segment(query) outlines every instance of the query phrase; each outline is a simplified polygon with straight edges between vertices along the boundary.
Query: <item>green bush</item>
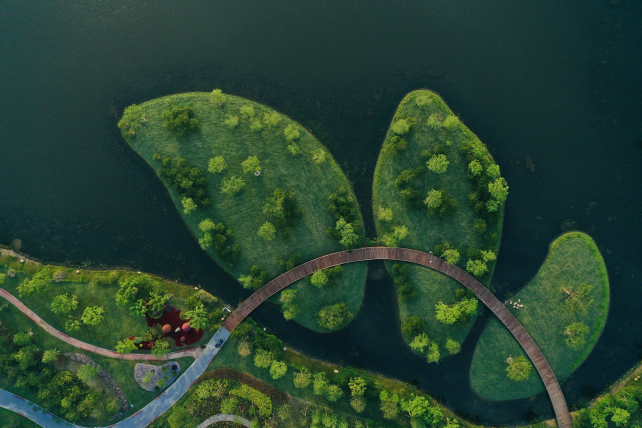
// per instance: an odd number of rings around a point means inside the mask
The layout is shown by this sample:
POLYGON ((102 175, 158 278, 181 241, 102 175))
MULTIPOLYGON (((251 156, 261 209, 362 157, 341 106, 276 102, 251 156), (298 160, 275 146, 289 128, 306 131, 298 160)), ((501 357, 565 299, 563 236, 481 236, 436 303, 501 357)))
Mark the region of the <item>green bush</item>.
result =
POLYGON ((182 107, 175 107, 171 110, 167 110, 162 113, 162 117, 165 121, 163 127, 179 136, 183 136, 193 132, 199 129, 199 121, 195 117, 193 109, 189 106, 182 107))
POLYGON ((253 403, 259 410, 259 414, 264 417, 269 417, 272 413, 272 402, 270 398, 264 394, 244 384, 243 383, 240 387, 230 390, 230 394, 241 398, 246 399, 253 403))

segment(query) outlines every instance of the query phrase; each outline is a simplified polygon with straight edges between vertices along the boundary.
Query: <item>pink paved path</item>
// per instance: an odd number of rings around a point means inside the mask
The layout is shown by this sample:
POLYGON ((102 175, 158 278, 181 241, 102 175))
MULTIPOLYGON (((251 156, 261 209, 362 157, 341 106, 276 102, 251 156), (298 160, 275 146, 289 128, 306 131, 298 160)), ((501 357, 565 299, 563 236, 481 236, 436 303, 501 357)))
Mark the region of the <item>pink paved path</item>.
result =
POLYGON ((71 337, 57 330, 43 320, 35 313, 14 296, 2 288, 0 288, 0 296, 4 298, 12 304, 51 335, 77 348, 90 352, 109 357, 137 361, 135 360, 154 361, 169 360, 178 358, 187 357, 197 358, 200 353, 200 349, 192 348, 170 353, 160 358, 158 358, 150 354, 121 354, 117 352, 86 343, 71 337))

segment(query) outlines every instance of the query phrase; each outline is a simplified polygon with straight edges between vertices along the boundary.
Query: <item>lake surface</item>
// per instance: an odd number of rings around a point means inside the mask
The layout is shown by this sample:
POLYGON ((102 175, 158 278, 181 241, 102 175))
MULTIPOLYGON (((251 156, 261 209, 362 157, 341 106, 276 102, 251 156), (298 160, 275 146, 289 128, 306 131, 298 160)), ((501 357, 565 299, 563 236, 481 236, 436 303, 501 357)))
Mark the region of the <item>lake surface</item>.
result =
MULTIPOLYGON (((2 0, 0 10, 0 243, 22 240, 22 252, 43 261, 130 267, 205 286, 234 305, 248 295, 204 253, 182 222, 164 188, 151 169, 121 139, 114 124, 125 106, 171 93, 221 88, 226 92, 260 101, 297 119, 327 145, 355 186, 370 237, 375 234, 370 207, 372 176, 379 148, 396 107, 407 91, 424 87, 437 91, 462 119, 488 146, 511 186, 494 286, 501 299, 523 286, 536 272, 564 221, 592 235, 603 253, 611 278, 612 304, 606 329, 594 353, 563 386, 570 405, 611 383, 640 358, 642 337, 638 302, 642 301, 641 237, 642 203, 642 4, 638 1, 423 1, 302 0, 208 1, 74 0, 44 1, 2 0)), ((468 371, 474 346, 489 315, 481 316, 459 355, 433 366, 408 351, 400 336, 393 285, 381 262, 372 262, 364 303, 355 321, 340 333, 316 335, 283 320, 276 308, 268 304, 257 311, 256 319, 294 348, 337 363, 352 364, 412 382, 446 401, 451 408, 490 424, 520 422, 528 409, 546 418, 552 415, 547 396, 507 403, 490 403, 470 393, 468 371)))

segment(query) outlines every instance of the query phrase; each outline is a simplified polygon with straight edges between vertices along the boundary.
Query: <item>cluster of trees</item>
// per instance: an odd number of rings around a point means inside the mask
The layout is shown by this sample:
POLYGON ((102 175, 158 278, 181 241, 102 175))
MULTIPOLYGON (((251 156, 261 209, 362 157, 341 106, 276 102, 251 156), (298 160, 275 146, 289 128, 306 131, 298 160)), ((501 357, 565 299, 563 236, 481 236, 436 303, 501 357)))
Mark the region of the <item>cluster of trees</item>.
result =
POLYGON ((397 286, 397 291, 399 300, 405 302, 411 301, 416 298, 418 294, 416 290, 413 286, 408 277, 410 270, 410 266, 407 264, 394 263, 392 267, 392 271, 394 275, 394 280, 397 286))
POLYGON ((317 314, 317 320, 319 325, 329 330, 336 330, 342 327, 352 318, 353 314, 350 313, 347 306, 344 302, 340 302, 333 305, 329 305, 322 308, 320 310, 317 314))
POLYGON ((464 322, 477 313, 478 300, 473 297, 468 297, 460 299, 460 301, 451 305, 444 304, 441 300, 435 306, 437 320, 445 324, 450 325, 460 322, 464 322))
MULTIPOLYGON (((289 237, 291 229, 295 224, 297 220, 303 216, 303 211, 300 207, 296 195, 292 192, 288 192, 283 189, 275 189, 272 196, 267 197, 264 206, 263 213, 275 223, 266 222, 271 226, 270 230, 273 231, 269 240, 273 239, 277 231, 284 240, 289 237)), ((259 233, 262 237, 267 238, 259 233)))
POLYGON ((339 265, 337 266, 317 271, 311 275, 307 277, 310 284, 318 288, 330 287, 335 283, 338 277, 344 272, 343 266, 339 265))
POLYGON ((181 195, 184 212, 188 214, 198 207, 202 207, 211 205, 212 201, 207 192, 205 179, 200 170, 195 167, 190 167, 186 159, 180 158, 172 159, 168 157, 163 157, 158 154, 154 154, 153 159, 161 163, 159 175, 167 181, 173 189, 181 195))
POLYGON ((226 270, 232 270, 240 252, 240 247, 232 242, 234 235, 233 231, 227 229, 223 223, 215 224, 211 219, 207 218, 199 223, 199 228, 203 234, 199 239, 199 243, 203 249, 213 247, 216 254, 222 261, 226 263, 226 270))
POLYGON ((507 198, 509 188, 506 181, 500 174, 499 166, 493 162, 486 148, 480 140, 474 139, 460 149, 468 162, 468 177, 476 185, 476 190, 469 195, 469 201, 473 206, 476 212, 489 224, 496 224, 499 218, 499 209, 503 203, 507 198))
POLYGON ((438 344, 434 341, 429 339, 424 324, 419 316, 411 316, 406 319, 402 326, 402 331, 405 337, 410 340, 410 346, 414 351, 425 355, 427 359, 427 362, 432 363, 438 362, 441 356, 438 344))
POLYGON ((596 401, 589 407, 579 411, 574 421, 578 428, 608 428, 610 425, 609 420, 618 427, 637 426, 637 424, 631 424, 631 417, 637 413, 639 409, 639 405, 642 400, 642 388, 636 384, 632 384, 627 386, 614 394, 608 394, 596 401))
MULTIPOLYGON (((9 380, 15 387, 27 389, 36 395, 38 404, 69 421, 88 420, 86 419, 104 420, 119 410, 120 404, 117 399, 106 400, 104 396, 97 392, 92 392, 80 377, 68 371, 60 371, 55 369, 53 363, 62 357, 59 351, 55 349, 50 349, 43 352, 34 342, 34 338, 32 332, 27 332, 12 334, 5 329, 0 329, 3 333, 0 337, 0 376, 9 380)), ((90 380, 91 374, 84 368, 79 373, 85 381, 90 380)))
POLYGON ((468 253, 469 259, 466 264, 466 270, 470 273, 476 277, 483 277, 489 270, 488 263, 496 260, 496 254, 491 250, 478 250, 473 248, 469 248, 468 253))
POLYGON ((20 297, 27 297, 33 294, 41 294, 45 292, 48 288, 52 280, 51 274, 45 269, 41 269, 36 272, 29 278, 24 279, 18 286, 18 293, 20 297))
POLYGON ((285 320, 290 320, 296 317, 300 312, 300 311, 296 303, 296 296, 297 290, 293 289, 289 289, 282 291, 279 300, 282 305, 282 309, 285 320))
POLYGON ((131 316, 143 317, 148 313, 153 319, 162 316, 167 300, 170 296, 158 280, 147 275, 137 275, 126 278, 119 281, 119 289, 116 294, 115 299, 118 306, 129 306, 131 316))
POLYGON ((294 253, 286 260, 278 259, 274 262, 280 270, 284 271, 288 271, 299 265, 301 262, 301 253, 294 253))
POLYGON ((241 275, 238 280, 244 287, 252 289, 257 290, 263 286, 266 282, 269 274, 265 271, 258 265, 253 265, 250 270, 250 275, 241 275))
POLYGON ((200 126, 198 119, 196 119, 193 108, 189 106, 177 107, 162 112, 162 117, 165 121, 163 127, 178 136, 184 136, 198 130, 200 126))
POLYGON ((337 192, 329 196, 330 203, 328 207, 336 222, 335 227, 327 228, 327 233, 334 238, 339 240, 340 244, 346 249, 354 248, 358 243, 360 239, 357 231, 360 226, 358 207, 355 200, 345 187, 340 187, 337 192))
POLYGON ((143 116, 143 111, 141 107, 135 104, 134 104, 126 108, 125 108, 123 116, 117 125, 125 137, 130 138, 135 137, 136 131, 140 128, 141 124, 141 120, 143 116))

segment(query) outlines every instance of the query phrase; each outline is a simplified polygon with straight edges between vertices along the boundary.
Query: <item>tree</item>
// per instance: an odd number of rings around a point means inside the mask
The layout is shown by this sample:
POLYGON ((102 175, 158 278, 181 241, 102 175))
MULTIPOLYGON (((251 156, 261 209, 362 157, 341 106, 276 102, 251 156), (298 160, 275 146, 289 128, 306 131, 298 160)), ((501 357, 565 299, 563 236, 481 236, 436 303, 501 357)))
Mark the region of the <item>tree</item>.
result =
POLYGON ((102 307, 95 306, 91 307, 86 307, 81 317, 81 320, 85 325, 94 326, 98 325, 103 319, 104 310, 102 307))
POLYGON ((295 143, 292 143, 287 146, 288 151, 293 155, 298 155, 301 151, 301 149, 299 145, 295 143))
POLYGON ((270 352, 263 349, 258 349, 255 355, 254 360, 255 367, 266 368, 270 367, 275 358, 274 353, 270 352))
POLYGON ((287 370, 287 366, 285 362, 281 362, 276 360, 271 363, 270 370, 270 375, 271 375, 273 379, 278 379, 282 377, 286 374, 287 370))
POLYGON ((69 318, 66 322, 65 325, 65 329, 69 331, 79 331, 82 325, 81 321, 73 318, 69 318))
POLYGON ((44 351, 42 359, 42 362, 46 364, 47 363, 53 362, 57 361, 60 357, 61 353, 56 349, 52 349, 44 351))
POLYGON ((310 373, 306 371, 301 371, 295 375, 293 380, 294 384, 295 387, 301 389, 306 388, 310 385, 312 377, 310 373))
POLYGON ((130 313, 132 316, 139 317, 144 317, 146 314, 148 310, 147 304, 144 300, 140 299, 138 299, 130 308, 130 313))
POLYGON ((319 165, 323 163, 324 163, 327 158, 327 153, 324 149, 320 148, 315 150, 312 153, 312 159, 315 164, 319 165))
POLYGON ((350 401, 350 403, 352 407, 355 411, 357 413, 361 413, 365 410, 367 403, 365 397, 361 396, 353 396, 353 397, 350 401))
POLYGON ((439 174, 446 173, 449 163, 447 156, 443 154, 436 154, 431 157, 427 162, 427 168, 431 171, 439 174))
POLYGON ((121 354, 124 354, 129 353, 138 349, 133 340, 127 339, 118 342, 116 346, 116 351, 121 354))
POLYGON ((234 115, 227 115, 227 117, 225 121, 224 119, 224 123, 229 129, 233 129, 237 127, 239 123, 239 119, 238 116, 234 115))
POLYGON ((135 280, 127 280, 120 283, 120 287, 116 295, 115 299, 117 304, 122 306, 126 305, 135 297, 138 292, 138 288, 135 286, 136 284, 135 280))
POLYGON ((325 393, 326 399, 331 402, 335 402, 340 398, 343 396, 343 390, 337 385, 332 384, 327 387, 325 393))
POLYGON ((318 313, 317 316, 318 322, 320 326, 330 330, 335 330, 343 326, 352 316, 345 303, 341 302, 336 304, 323 307, 318 313))
POLYGON ((425 95, 420 95, 415 98, 415 102, 417 106, 421 106, 429 104, 431 101, 429 97, 425 95))
POLYGON ((292 141, 297 139, 300 137, 300 133, 293 124, 290 124, 285 128, 284 133, 285 136, 287 141, 292 141))
POLYGON ((324 395, 328 386, 328 383, 324 372, 319 372, 314 374, 313 381, 313 393, 316 395, 324 395))
POLYGON ((255 132, 257 133, 262 131, 263 127, 263 126, 260 120, 253 120, 250 125, 250 129, 255 132))
POLYGON ((412 393, 411 396, 408 400, 401 400, 401 410, 408 412, 410 417, 420 417, 425 414, 428 410, 430 406, 429 402, 426 398, 422 396, 418 396, 412 393))
POLYGON ((448 337, 446 342, 445 347, 451 355, 454 355, 459 353, 461 349, 461 347, 460 343, 448 337))
POLYGON ((459 122, 459 120, 456 116, 452 115, 449 115, 442 123, 443 127, 449 130, 451 130, 455 128, 459 122))
POLYGON ((378 210, 378 220, 388 222, 392 221, 393 217, 393 213, 391 208, 385 208, 381 206, 380 206, 378 210))
POLYGON ((404 135, 408 133, 410 129, 410 124, 408 120, 404 119, 400 119, 392 124, 391 128, 393 132, 399 135, 404 135))
POLYGON ((189 321, 190 326, 195 329, 198 330, 207 328, 210 324, 209 315, 202 302, 197 301, 192 309, 186 311, 181 313, 181 318, 186 321, 189 321))
POLYGON ((488 190, 498 202, 504 202, 507 198, 509 186, 508 186, 506 181, 503 177, 499 177, 494 181, 488 184, 488 190))
POLYGON ((222 180, 221 192, 225 194, 234 195, 243 189, 245 185, 245 181, 241 178, 236 176, 232 176, 222 180))
POLYGON ((93 367, 88 364, 83 364, 79 369, 77 373, 78 378, 82 381, 86 383, 98 377, 98 367, 93 367))
POLYGON ((573 312, 577 312, 586 313, 587 309, 591 307, 594 302, 592 297, 594 288, 595 287, 585 282, 579 285, 562 286, 561 289, 563 292, 562 297, 565 301, 568 308, 573 312))
POLYGON ((340 243, 345 249, 349 249, 354 247, 354 245, 358 242, 359 236, 354 230, 353 224, 347 222, 342 216, 336 223, 336 231, 339 232, 340 238, 340 243))
POLYGON ((210 159, 208 165, 208 171, 212 173, 220 173, 224 171, 227 167, 227 165, 223 156, 217 156, 215 157, 210 159))
POLYGON ((411 343, 410 342, 410 347, 415 351, 420 353, 424 351, 425 347, 429 345, 430 341, 428 337, 425 333, 423 333, 414 337, 411 343))
POLYGON ((168 354, 171 348, 171 344, 165 338, 160 338, 155 340, 152 346, 151 351, 153 355, 157 358, 161 359, 164 355, 168 354))
POLYGON ((24 280, 18 287, 19 297, 29 296, 34 293, 39 294, 45 292, 49 286, 51 279, 46 269, 41 269, 35 273, 32 277, 24 280))
POLYGON ((257 156, 249 156, 246 160, 241 163, 242 167, 244 173, 253 173, 256 171, 261 171, 260 161, 259 160, 257 156))
POLYGON ((485 205, 488 212, 494 212, 498 211, 499 206, 499 202, 498 202, 495 200, 488 200, 485 205))
POLYGON ((151 311, 152 316, 158 317, 162 314, 165 308, 167 300, 172 295, 168 294, 163 294, 154 290, 150 295, 147 304, 148 311, 151 311), (160 315, 153 315, 158 314, 160 315))
POLYGON ((431 341, 428 348, 427 355, 427 362, 430 363, 434 363, 439 361, 440 357, 440 353, 438 344, 435 342, 431 341))
POLYGON ((500 167, 496 164, 492 164, 488 166, 486 173, 488 177, 492 180, 496 180, 501 177, 500 176, 500 167))
POLYGON ((245 340, 240 343, 239 342, 238 351, 239 355, 244 358, 250 355, 251 353, 251 346, 249 342, 245 340))
POLYGON ((17 333, 13 335, 13 341, 12 339, 13 344, 20 347, 30 345, 33 341, 33 337, 34 333, 30 330, 29 332, 25 332, 17 333))
POLYGON ((402 326, 402 331, 405 336, 409 338, 413 338, 420 334, 425 333, 425 328, 422 321, 420 317, 415 315, 416 316, 411 316, 406 319, 402 326))
POLYGON ((255 116, 255 111, 254 107, 248 104, 245 105, 240 108, 240 113, 244 116, 250 118, 255 116))
POLYGON ((201 221, 198 226, 201 231, 205 233, 212 231, 216 226, 214 222, 210 219, 208 218, 201 221))
POLYGON ((475 232, 482 234, 486 231, 487 227, 487 222, 482 219, 475 219, 473 223, 473 228, 475 232))
POLYGON ((482 260, 485 262, 493 261, 496 260, 496 256, 494 252, 492 250, 484 251, 486 250, 481 250, 482 260))
POLYGON ((76 295, 73 295, 69 298, 67 294, 63 294, 57 296, 53 298, 51 305, 51 310, 55 313, 61 315, 66 315, 77 308, 79 303, 76 295))
POLYGON ((433 189, 428 192, 428 193, 427 197, 424 202, 429 209, 435 209, 439 208, 442 202, 442 200, 443 192, 439 190, 433 189))
POLYGON ((630 413, 627 410, 619 408, 611 408, 612 415, 611 419, 618 427, 627 426, 630 417, 630 413))
POLYGON ((174 133, 178 136, 183 136, 196 131, 200 126, 199 121, 195 117, 194 111, 190 106, 180 107, 177 106, 170 110, 163 111, 162 117, 165 121, 163 125, 164 128, 174 133))
POLYGON ((479 277, 486 273, 488 270, 486 263, 481 260, 468 260, 468 261, 466 265, 466 270, 470 273, 477 277, 479 277))
POLYGON ((448 325, 451 325, 457 322, 461 317, 461 308, 457 304, 451 305, 447 305, 440 301, 435 305, 436 311, 436 318, 441 322, 448 325))
POLYGON ((532 364, 523 356, 519 356, 515 358, 510 357, 505 361, 509 364, 506 368, 507 376, 510 379, 516 381, 523 381, 529 378, 531 373, 532 368, 532 364))
POLYGON ((211 96, 212 100, 220 106, 226 102, 227 98, 227 96, 223 93, 221 89, 214 89, 211 94, 211 96))
POLYGON ((409 234, 408 228, 405 226, 392 226, 393 231, 391 233, 383 235, 382 240, 384 245, 390 247, 397 247, 402 240, 406 238, 409 234))
POLYGON ((397 418, 399 411, 399 407, 398 402, 391 400, 382 401, 380 408, 382 412, 385 419, 392 420, 397 418))
POLYGON ((273 128, 277 126, 280 122, 282 118, 280 114, 276 112, 271 112, 273 113, 265 113, 264 116, 264 121, 265 123, 268 127, 273 128))
POLYGON ((123 115, 117 126, 122 131, 124 136, 130 138, 135 136, 135 132, 139 129, 140 125, 140 120, 143 115, 143 111, 141 107, 133 103, 131 106, 125 108, 123 115))
POLYGON ((181 201, 183 208, 185 214, 190 214, 190 213, 198 208, 197 204, 194 202, 192 198, 187 197, 183 197, 181 201))
POLYGON ((590 330, 588 326, 581 322, 578 322, 565 327, 563 334, 566 335, 565 342, 568 347, 576 351, 582 349, 586 342, 586 338, 590 330))
POLYGON ((269 222, 265 222, 260 228, 257 234, 264 239, 264 240, 269 241, 273 240, 276 236, 276 228, 269 222))
POLYGON ((317 288, 321 288, 327 285, 328 283, 328 278, 324 271, 323 270, 319 270, 319 271, 314 272, 311 277, 311 284, 317 288))
POLYGON ((352 396, 363 396, 366 390, 367 384, 366 380, 360 377, 351 377, 348 384, 352 396))
POLYGON ((468 171, 474 176, 479 176, 483 171, 483 167, 479 161, 475 159, 469 163, 468 167, 468 171))
POLYGON ((454 248, 450 248, 443 251, 443 256, 447 263, 453 265, 457 263, 460 259, 460 255, 458 250, 454 248))

